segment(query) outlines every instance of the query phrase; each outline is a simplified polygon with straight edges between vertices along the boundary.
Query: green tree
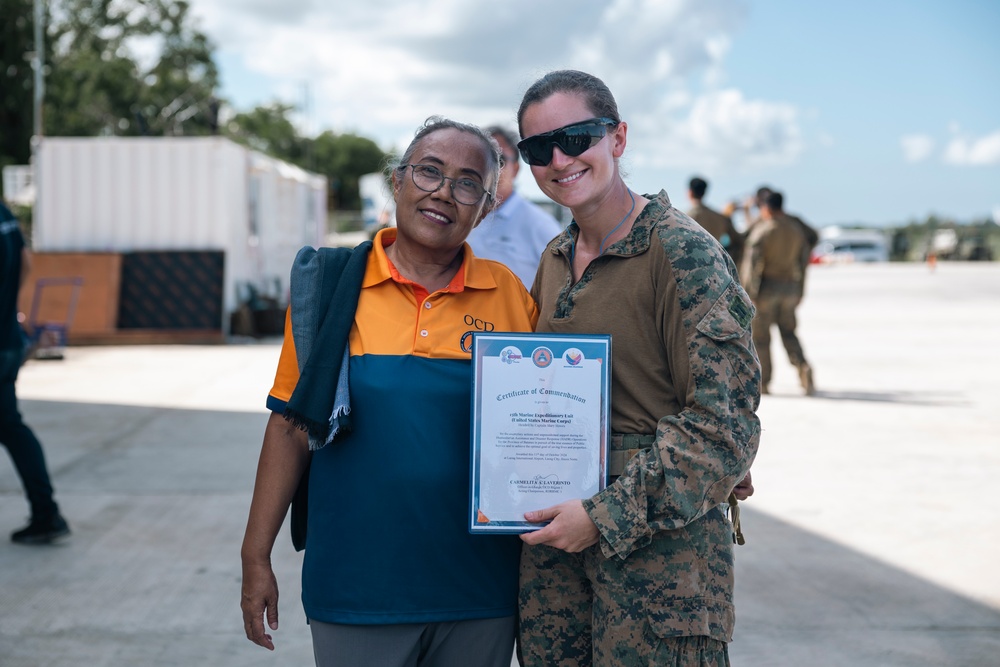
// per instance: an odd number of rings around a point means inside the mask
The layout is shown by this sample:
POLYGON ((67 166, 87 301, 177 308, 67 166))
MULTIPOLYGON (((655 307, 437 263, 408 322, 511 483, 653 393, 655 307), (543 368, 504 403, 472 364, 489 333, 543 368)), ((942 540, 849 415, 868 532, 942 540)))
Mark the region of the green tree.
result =
POLYGON ((33 118, 34 76, 28 54, 34 50, 33 27, 33 2, 29 0, 0 0, 0 58, 0 144, 0 167, 10 164, 28 164, 30 157, 30 139, 33 132, 33 118))
POLYGON ((156 126, 164 134, 213 134, 218 132, 218 115, 220 102, 214 94, 218 84, 218 72, 212 57, 213 46, 207 37, 191 25, 188 3, 183 1, 165 2, 161 0, 150 16, 148 30, 163 41, 158 62, 142 77, 146 85, 143 91, 142 102, 146 122, 156 126))
POLYGON ((376 143, 369 139, 352 134, 336 134, 327 130, 313 140, 312 151, 312 161, 315 166, 314 170, 327 176, 330 184, 330 192, 335 208, 355 210, 360 209, 359 179, 362 175, 381 170, 385 163, 386 154, 376 143))
POLYGON ((254 149, 299 165, 307 153, 306 141, 301 137, 288 116, 294 110, 293 106, 276 102, 269 105, 256 107, 252 111, 237 114, 226 124, 225 134, 236 141, 254 149))
POLYGON ((364 174, 380 170, 385 160, 385 153, 372 140, 352 134, 337 134, 327 131, 314 138, 302 138, 289 117, 295 108, 278 102, 235 115, 226 125, 225 133, 231 138, 243 144, 327 177, 332 208, 347 210, 360 210, 359 178, 364 174))
POLYGON ((61 0, 53 11, 54 20, 48 32, 53 48, 51 68, 47 80, 45 114, 45 134, 70 136, 164 134, 208 134, 214 130, 217 103, 214 93, 218 77, 208 38, 190 24, 188 3, 180 0, 61 0), (158 47, 150 64, 143 65, 135 54, 135 47, 140 40, 158 47))
MULTIPOLYGON (((220 131, 240 143, 327 176, 333 207, 357 210, 360 206, 358 177, 382 168, 386 155, 372 140, 355 135, 326 132, 314 138, 302 137, 290 119, 294 107, 278 102, 235 115, 222 129, 217 124, 220 102, 215 93, 219 79, 210 40, 193 25, 187 0, 53 0, 47 4, 52 17, 46 33, 46 96, 44 108, 44 134, 56 136, 135 135, 201 135, 220 131), (153 56, 140 59, 138 45, 153 56)), ((33 72, 24 55, 33 48, 33 0, 0 0, 0 48, 3 54, 0 95, 0 163, 28 163, 33 111, 33 72)))

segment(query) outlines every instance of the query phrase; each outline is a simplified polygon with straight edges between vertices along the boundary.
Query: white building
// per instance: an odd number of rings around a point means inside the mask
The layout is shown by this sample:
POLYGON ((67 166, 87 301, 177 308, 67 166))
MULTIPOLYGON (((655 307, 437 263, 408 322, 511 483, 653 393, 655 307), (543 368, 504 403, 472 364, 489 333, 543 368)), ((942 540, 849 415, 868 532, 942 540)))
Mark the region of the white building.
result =
POLYGON ((304 245, 320 246, 324 241, 327 222, 327 179, 219 137, 131 138, 69 138, 45 137, 40 144, 36 167, 37 202, 34 212, 33 247, 36 252, 61 253, 159 253, 222 254, 220 330, 229 331, 229 315, 252 293, 268 295, 282 302, 287 293, 289 269, 296 252, 304 245))

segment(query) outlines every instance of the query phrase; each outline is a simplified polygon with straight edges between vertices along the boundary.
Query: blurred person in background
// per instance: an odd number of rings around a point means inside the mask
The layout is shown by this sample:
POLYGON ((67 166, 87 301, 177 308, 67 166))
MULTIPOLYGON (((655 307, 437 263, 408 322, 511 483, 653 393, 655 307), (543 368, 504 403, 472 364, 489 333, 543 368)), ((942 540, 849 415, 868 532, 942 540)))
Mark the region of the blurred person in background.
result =
POLYGON ((521 562, 520 647, 525 666, 728 665, 728 646, 734 626, 733 525, 726 519, 725 506, 738 483, 745 479, 759 445, 759 366, 751 344, 750 325, 753 309, 728 255, 706 230, 671 205, 666 193, 644 195, 632 192, 619 171, 628 131, 610 89, 594 75, 568 70, 548 73, 528 88, 519 107, 520 150, 542 192, 571 211, 574 219, 544 252, 531 293, 539 304, 538 332, 576 334, 609 333, 613 339, 609 473, 609 485, 598 494, 525 513, 528 521, 550 523, 525 535, 521 562))
POLYGON ((743 243, 743 236, 735 229, 730 215, 725 215, 705 205, 703 200, 708 188, 708 182, 703 178, 696 176, 689 180, 688 197, 692 206, 687 214, 706 229, 717 240, 721 243, 738 267, 742 255, 743 243))
POLYGON ((21 285, 29 272, 31 256, 23 238, 18 221, 4 203, 0 201, 0 441, 8 451, 20 478, 30 507, 30 518, 27 526, 11 535, 12 542, 23 544, 47 544, 69 535, 70 530, 54 499, 54 493, 41 444, 32 430, 24 422, 18 408, 15 386, 18 373, 27 352, 25 336, 17 317, 18 309, 17 301, 21 285))
MULTIPOLYGON (((782 210, 782 214, 799 228, 805 240, 801 262, 803 267, 801 291, 804 296, 804 290, 806 270, 810 262, 812 250, 819 242, 819 233, 800 217, 782 210)), ((753 226, 762 219, 761 210, 768 196, 773 190, 770 186, 765 185, 758 188, 754 196, 745 200, 742 205, 742 209, 747 227, 743 234, 747 235, 753 226)), ((725 214, 731 216, 738 206, 734 203, 729 205, 724 210, 725 214)))
POLYGON ((527 289, 531 288, 541 255, 546 246, 562 229, 558 222, 542 208, 520 196, 514 189, 515 179, 519 171, 519 160, 516 146, 518 138, 513 132, 499 126, 492 126, 485 129, 497 141, 501 151, 502 168, 497 193, 499 204, 470 234, 467 241, 478 257, 499 261, 507 266, 519 277, 527 289))
POLYGON ((782 204, 779 212, 797 226, 803 235, 804 244, 800 254, 800 264, 802 268, 802 277, 799 289, 799 299, 803 298, 805 293, 805 283, 811 261, 813 250, 819 242, 819 233, 799 216, 791 214, 785 211, 783 205, 784 199, 782 196, 781 200, 782 204))
POLYGON ((761 393, 768 393, 772 372, 770 348, 770 329, 776 325, 790 362, 796 367, 801 385, 808 396, 815 392, 812 370, 806 359, 796 332, 796 310, 801 300, 806 265, 803 260, 807 241, 800 225, 783 213, 783 195, 779 192, 769 191, 760 202, 760 219, 750 229, 747 235, 741 272, 744 287, 756 306, 756 313, 752 324, 753 340, 760 360, 762 376, 761 393))
POLYGON ((723 210, 724 214, 731 217, 738 211, 742 212, 743 217, 745 224, 744 234, 747 234, 754 224, 760 221, 761 217, 760 213, 760 209, 767 196, 772 190, 770 186, 762 185, 756 190, 755 194, 747 197, 741 201, 736 200, 726 205, 723 210))
POLYGON ((471 535, 466 528, 469 497, 471 373, 468 342, 471 318, 496 331, 531 332, 538 316, 535 304, 514 273, 500 263, 477 258, 464 240, 494 205, 500 169, 497 143, 477 127, 432 116, 421 128, 390 173, 398 226, 381 230, 354 270, 352 265, 365 243, 355 249, 344 275, 357 270, 360 292, 354 312, 335 301, 330 313, 346 313, 349 412, 352 428, 333 441, 328 419, 337 403, 328 380, 345 367, 329 355, 324 326, 308 354, 300 347, 299 317, 293 300, 274 384, 266 402, 272 413, 266 427, 242 553, 243 572, 242 607, 247 638, 273 651, 270 630, 278 629, 278 586, 269 560, 273 544, 304 470, 308 469, 310 494, 302 579, 302 602, 312 633, 316 664, 321 667, 509 667, 513 655, 520 541, 513 535, 471 535))

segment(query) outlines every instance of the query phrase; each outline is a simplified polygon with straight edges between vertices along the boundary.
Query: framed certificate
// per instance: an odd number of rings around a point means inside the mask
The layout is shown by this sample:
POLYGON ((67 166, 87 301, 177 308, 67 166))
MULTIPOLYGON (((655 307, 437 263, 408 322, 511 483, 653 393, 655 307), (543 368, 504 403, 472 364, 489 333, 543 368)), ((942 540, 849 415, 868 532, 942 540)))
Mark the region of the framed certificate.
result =
POLYGON ((607 335, 477 333, 473 335, 472 445, 469 529, 471 533, 523 533, 543 527, 523 520, 526 511, 543 509, 570 499, 588 498, 604 488, 608 479, 606 465, 609 439, 611 338, 607 335))

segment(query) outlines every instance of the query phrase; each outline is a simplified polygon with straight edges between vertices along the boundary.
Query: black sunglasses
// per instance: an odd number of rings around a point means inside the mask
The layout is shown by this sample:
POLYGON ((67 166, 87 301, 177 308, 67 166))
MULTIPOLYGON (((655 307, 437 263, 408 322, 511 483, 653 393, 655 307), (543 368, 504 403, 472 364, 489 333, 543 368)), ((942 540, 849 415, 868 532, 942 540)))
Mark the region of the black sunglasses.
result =
POLYGON ((551 163, 554 147, 558 146, 563 153, 571 157, 579 156, 606 136, 608 127, 618 126, 619 121, 603 117, 578 122, 547 132, 531 136, 519 142, 516 146, 526 163, 535 166, 546 166, 551 163))

